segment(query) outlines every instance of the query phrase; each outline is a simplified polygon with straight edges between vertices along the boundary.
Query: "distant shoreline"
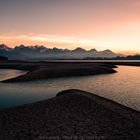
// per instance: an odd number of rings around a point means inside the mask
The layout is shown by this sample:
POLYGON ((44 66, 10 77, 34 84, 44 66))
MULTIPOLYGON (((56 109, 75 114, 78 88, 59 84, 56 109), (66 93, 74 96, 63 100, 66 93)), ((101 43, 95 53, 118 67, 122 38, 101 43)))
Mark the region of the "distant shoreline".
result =
POLYGON ((118 72, 112 68, 116 68, 116 65, 138 66, 140 66, 140 62, 91 62, 93 61, 89 62, 90 61, 85 62, 77 61, 65 62, 57 60, 52 62, 52 61, 45 62, 43 61, 37 62, 27 61, 9 60, 8 61, 4 61, 0 63, 0 67, 1 69, 3 68, 20 70, 24 70, 28 71, 26 74, 13 78, 7 80, 1 81, 4 82, 23 82, 35 80, 44 79, 54 78, 61 77, 80 76, 92 75, 103 74, 113 73, 118 72))
POLYGON ((80 76, 93 75, 102 74, 113 73, 117 72, 112 68, 115 68, 116 66, 111 64, 95 63, 85 63, 75 62, 77 63, 69 62, 71 63, 63 62, 36 62, 18 61, 7 61, 0 64, 0 68, 7 68, 11 69, 24 70, 29 71, 25 74, 14 78, 12 78, 1 82, 22 82, 36 80, 41 79, 45 79, 61 77, 80 76))

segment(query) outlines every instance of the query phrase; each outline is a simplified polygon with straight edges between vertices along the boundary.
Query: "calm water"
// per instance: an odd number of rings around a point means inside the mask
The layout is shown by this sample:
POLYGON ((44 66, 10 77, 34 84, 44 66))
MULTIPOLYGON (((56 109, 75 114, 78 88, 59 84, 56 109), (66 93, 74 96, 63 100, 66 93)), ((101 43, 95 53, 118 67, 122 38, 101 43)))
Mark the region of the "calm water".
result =
MULTIPOLYGON (((128 106, 137 110, 140 110, 140 67, 124 66, 118 66, 120 67, 116 69, 119 73, 101 75, 93 76, 78 77, 62 78, 57 79, 41 80, 32 82, 22 83, 16 83, 10 84, 0 83, 0 107, 6 107, 33 102, 36 101, 49 98, 54 96, 60 91, 73 88, 88 91, 101 96, 111 99, 124 105, 128 106)), ((2 76, 0 74, 0 81, 2 76)), ((11 73, 10 70, 9 73, 11 73)))
POLYGON ((19 70, 7 69, 0 69, 0 81, 12 78, 26 73, 27 72, 19 70))

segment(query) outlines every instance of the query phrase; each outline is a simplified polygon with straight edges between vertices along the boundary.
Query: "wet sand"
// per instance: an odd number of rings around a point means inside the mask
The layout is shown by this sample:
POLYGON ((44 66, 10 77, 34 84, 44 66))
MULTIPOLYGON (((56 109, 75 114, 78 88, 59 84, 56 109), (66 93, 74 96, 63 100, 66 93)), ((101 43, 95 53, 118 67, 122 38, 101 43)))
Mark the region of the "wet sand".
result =
POLYGON ((46 100, 34 103, 2 110, 0 112, 0 123, 1 128, 0 133, 1 131, 0 139, 7 140, 12 140, 21 139, 25 140, 32 139, 36 140, 39 139, 75 139, 90 139, 94 140, 99 139, 126 139, 131 140, 140 138, 140 113, 134 110, 109 100, 90 93, 78 90, 69 90, 58 93, 56 97, 46 100))

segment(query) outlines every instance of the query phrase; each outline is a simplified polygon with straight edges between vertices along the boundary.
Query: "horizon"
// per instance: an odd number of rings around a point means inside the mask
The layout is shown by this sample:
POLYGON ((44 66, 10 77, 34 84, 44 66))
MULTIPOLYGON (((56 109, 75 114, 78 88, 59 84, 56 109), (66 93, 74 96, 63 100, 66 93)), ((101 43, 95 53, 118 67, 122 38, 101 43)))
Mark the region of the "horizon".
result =
POLYGON ((86 52, 90 51, 94 49, 98 52, 107 51, 107 50, 112 52, 113 53, 117 54, 115 55, 119 54, 117 55, 122 55, 122 57, 123 57, 127 56, 125 57, 130 56, 139 56, 140 54, 140 53, 132 53, 134 54, 130 53, 131 54, 127 53, 125 54, 121 53, 117 53, 113 51, 112 50, 107 48, 102 50, 99 50, 94 47, 94 48, 87 49, 82 47, 78 46, 74 48, 69 48, 71 49, 67 48, 56 47, 54 46, 55 47, 50 47, 43 45, 27 45, 21 44, 17 46, 11 47, 3 43, 4 44, 0 44, 0 46, 3 45, 4 45, 9 48, 14 49, 17 47, 23 46, 26 47, 30 47, 28 48, 32 47, 30 48, 35 47, 43 47, 47 49, 52 49, 56 48, 63 51, 67 49, 67 50, 72 51, 73 51, 79 48, 85 50, 86 52))
POLYGON ((0 33, 0 43, 3 43, 10 47, 18 46, 22 44, 26 46, 37 45, 42 45, 51 48, 55 47, 64 49, 66 48, 71 50, 80 46, 81 47, 87 50, 94 48, 100 51, 101 50, 109 49, 116 53, 119 53, 127 55, 132 54, 136 54, 140 53, 140 43, 139 39, 140 31, 140 1, 136 0, 119 0, 115 1, 109 0, 95 0, 91 1, 77 0, 66 1, 62 0, 39 0, 41 1, 33 0, 6 0, 4 1, 0 1, 0 15, 1 19, 0 26, 2 27, 0 33))

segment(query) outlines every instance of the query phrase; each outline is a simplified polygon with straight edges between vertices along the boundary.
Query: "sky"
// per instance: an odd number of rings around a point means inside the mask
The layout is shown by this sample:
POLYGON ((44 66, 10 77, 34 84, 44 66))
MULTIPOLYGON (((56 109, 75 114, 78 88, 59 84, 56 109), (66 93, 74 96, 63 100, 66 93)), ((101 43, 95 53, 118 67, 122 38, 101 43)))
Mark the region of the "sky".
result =
POLYGON ((111 49, 112 51, 121 53, 128 54, 140 53, 140 0, 0 0, 0 44, 4 43, 9 46, 12 47, 22 44, 27 45, 44 45, 51 48, 53 47, 73 49, 77 47, 82 47, 87 50, 92 48, 96 48, 98 50, 111 49))

